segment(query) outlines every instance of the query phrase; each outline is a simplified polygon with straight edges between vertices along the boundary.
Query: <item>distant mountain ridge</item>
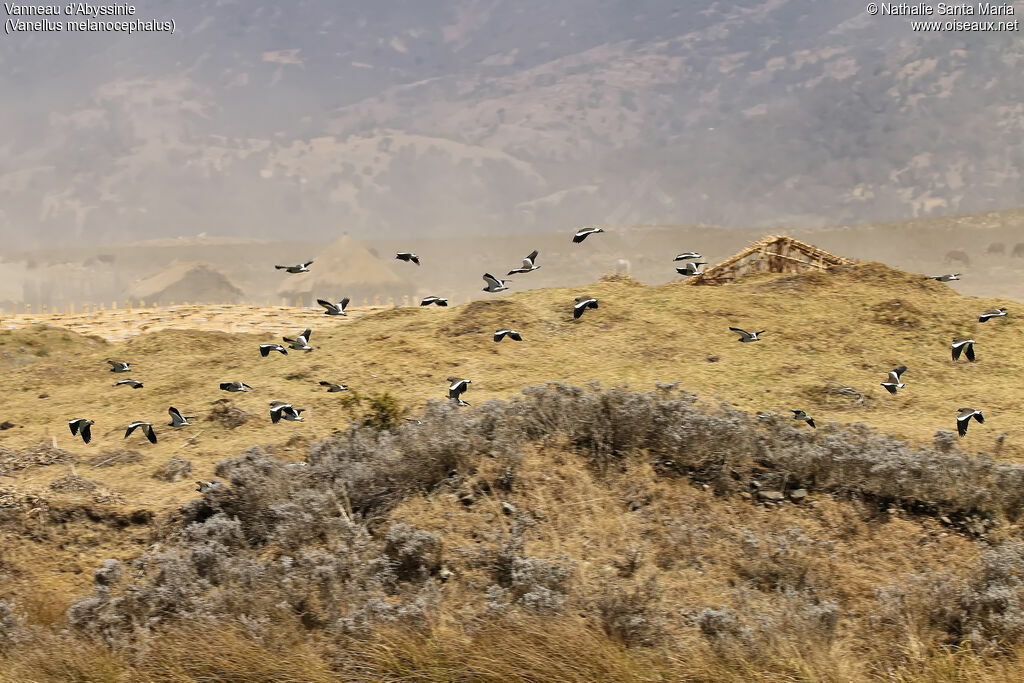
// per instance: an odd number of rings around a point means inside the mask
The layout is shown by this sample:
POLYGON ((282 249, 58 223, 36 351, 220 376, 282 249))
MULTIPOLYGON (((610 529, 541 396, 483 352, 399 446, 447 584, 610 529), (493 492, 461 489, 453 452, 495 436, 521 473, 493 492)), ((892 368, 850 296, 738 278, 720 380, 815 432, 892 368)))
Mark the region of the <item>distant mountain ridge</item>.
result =
POLYGON ((137 4, 138 19, 175 19, 176 34, 138 36, 19 34, 0 40, 0 85, 8 95, 0 119, 8 133, 0 148, 0 228, 17 249, 68 238, 119 241, 208 233, 214 235, 329 240, 341 235, 433 235, 546 229, 559 224, 657 222, 728 225, 825 225, 988 210, 1023 205, 1024 41, 1012 33, 914 33, 904 17, 869 17, 862 6, 797 0, 744 0, 692 10, 664 0, 642 2, 447 0, 400 3, 149 1, 137 4))

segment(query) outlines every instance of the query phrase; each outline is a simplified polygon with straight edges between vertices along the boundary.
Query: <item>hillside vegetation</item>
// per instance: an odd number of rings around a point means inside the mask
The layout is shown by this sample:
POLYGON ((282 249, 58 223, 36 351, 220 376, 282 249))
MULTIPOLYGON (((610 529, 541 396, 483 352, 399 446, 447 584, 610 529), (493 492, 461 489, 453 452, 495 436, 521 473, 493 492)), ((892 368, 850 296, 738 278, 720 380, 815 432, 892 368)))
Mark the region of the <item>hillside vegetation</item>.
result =
POLYGON ((827 274, 758 277, 727 287, 645 286, 615 277, 580 290, 536 290, 446 309, 393 309, 342 323, 322 316, 313 325, 313 353, 260 358, 256 345, 299 330, 269 330, 263 335, 164 330, 113 344, 56 328, 0 332, 0 355, 8 389, 2 443, 0 680, 311 680, 348 679, 503 680, 1013 680, 1024 639, 1024 542, 1019 528, 1024 486, 1019 389, 1024 338, 1014 317, 977 324, 977 313, 1002 302, 963 297, 938 283, 869 262, 827 274), (145 389, 115 388, 104 359, 130 360, 145 389), (267 403, 277 398, 307 409, 307 422, 270 424, 267 403), (955 334, 977 339, 978 362, 952 364, 948 343, 955 334), (965 404, 985 410, 986 421, 956 439, 954 411, 965 404), (449 374, 474 380, 459 410, 443 399, 449 374), (160 441, 121 440, 126 423, 152 419, 160 441), (96 420, 91 445, 71 438, 65 422, 81 415, 96 420), (892 397, 878 384, 896 364, 907 364, 906 389, 892 397), (197 417, 193 428, 164 428, 168 404, 197 417), (601 306, 572 321, 572 297, 597 295, 601 306), (769 330, 758 344, 739 344, 728 326, 769 330), (250 394, 220 393, 216 383, 237 378, 254 386, 250 394), (526 341, 493 343, 491 334, 505 325, 519 329, 526 341), (789 419, 789 407, 808 410, 819 429, 789 419), (326 394, 319 379, 346 382, 349 392, 326 394), (198 496, 193 481, 212 478, 221 482, 198 496))

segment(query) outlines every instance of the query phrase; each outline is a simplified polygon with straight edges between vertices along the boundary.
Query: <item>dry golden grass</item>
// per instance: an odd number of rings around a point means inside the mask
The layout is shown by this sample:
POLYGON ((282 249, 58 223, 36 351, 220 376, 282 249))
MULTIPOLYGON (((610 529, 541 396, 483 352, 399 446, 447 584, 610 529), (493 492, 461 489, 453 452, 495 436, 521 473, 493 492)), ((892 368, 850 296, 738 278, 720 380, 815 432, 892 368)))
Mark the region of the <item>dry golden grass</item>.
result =
MULTIPOLYGON (((305 444, 342 428, 363 409, 317 386, 320 379, 343 382, 362 395, 389 392, 413 415, 427 398, 443 398, 449 374, 474 380, 465 398, 475 404, 550 380, 648 389, 657 381, 677 381, 709 403, 723 400, 747 411, 806 409, 819 424, 864 422, 912 442, 928 443, 937 429, 953 430, 955 409, 968 404, 985 410, 986 424, 973 424, 963 447, 1024 462, 1024 418, 1019 391, 1024 372, 1024 331, 1013 316, 979 325, 976 314, 1004 302, 964 297, 936 282, 871 263, 828 274, 755 277, 728 287, 644 286, 619 277, 584 287, 514 293, 447 309, 391 309, 344 321, 303 310, 264 318, 253 334, 183 329, 151 331, 113 343, 54 327, 0 331, 0 363, 8 393, 0 418, 18 426, 0 432, 0 445, 16 451, 52 441, 72 454, 74 473, 126 502, 108 505, 86 492, 54 492, 48 484, 72 471, 70 462, 8 471, 0 489, 32 504, 12 508, 0 524, 1 597, 14 597, 33 625, 59 625, 71 599, 88 591, 93 570, 104 558, 130 559, 143 551, 178 505, 194 496, 194 480, 212 478, 215 463, 254 444, 275 444, 277 456, 304 458, 305 444), (261 358, 256 345, 298 333, 308 323, 316 351, 261 358), (307 423, 270 424, 268 402, 278 398, 306 408, 307 423), (175 483, 153 478, 152 472, 174 455, 193 462, 193 474, 175 483), (948 344, 954 335, 976 338, 978 363, 951 363, 948 344), (207 417, 222 398, 251 418, 234 429, 207 417), (135 419, 153 420, 161 441, 152 446, 137 435, 123 441, 124 425, 135 419), (879 385, 890 368, 906 363, 906 389, 892 397, 879 385), (71 436, 65 421, 78 416, 96 419, 91 445, 71 436), (165 426, 170 404, 197 418, 194 426, 177 431, 165 426), (573 321, 572 299, 583 294, 599 297, 600 307, 573 321), (739 344, 729 326, 769 330, 757 344, 739 344), (526 341, 493 343, 493 330, 508 326, 520 330, 526 341), (248 395, 221 392, 218 382, 238 379, 255 387, 248 395), (109 372, 106 358, 130 361, 135 371, 126 375, 109 372), (127 375, 146 383, 142 390, 110 386, 127 375), (854 386, 861 400, 828 392, 829 385, 854 386), (141 459, 115 457, 124 448, 141 453, 141 459)), ((479 569, 467 561, 444 588, 448 609, 427 634, 384 629, 338 653, 286 629, 272 647, 221 624, 198 641, 193 634, 167 634, 153 641, 144 657, 81 642, 55 640, 8 654, 0 680, 327 680, 336 674, 355 680, 821 680, 1011 680, 1022 653, 1000 661, 960 651, 954 655, 922 643, 875 643, 862 620, 841 625, 839 638, 819 651, 780 648, 773 661, 726 658, 710 650, 689 625, 672 622, 665 632, 691 649, 626 647, 591 623, 572 615, 508 626, 461 624, 456 608, 470 605, 479 569)), ((576 600, 597 599, 603 589, 631 590, 654 578, 665 609, 679 613, 712 604, 769 610, 775 594, 753 589, 739 604, 729 581, 773 581, 740 549, 742 528, 775 535, 796 531, 834 545, 805 547, 792 559, 797 581, 834 587, 846 613, 866 614, 878 587, 930 568, 962 569, 977 559, 976 545, 931 520, 893 518, 825 497, 806 507, 763 508, 659 478, 641 460, 599 478, 553 443, 549 449, 528 449, 517 475, 522 485, 506 500, 538 522, 526 547, 531 556, 573 556, 576 600), (623 515, 621 507, 635 500, 638 511, 623 515)), ((502 542, 500 537, 481 537, 480 529, 512 524, 493 494, 467 509, 452 495, 409 498, 388 516, 441 534, 447 549, 502 542)), ((484 460, 476 476, 493 480, 501 463, 484 460)))

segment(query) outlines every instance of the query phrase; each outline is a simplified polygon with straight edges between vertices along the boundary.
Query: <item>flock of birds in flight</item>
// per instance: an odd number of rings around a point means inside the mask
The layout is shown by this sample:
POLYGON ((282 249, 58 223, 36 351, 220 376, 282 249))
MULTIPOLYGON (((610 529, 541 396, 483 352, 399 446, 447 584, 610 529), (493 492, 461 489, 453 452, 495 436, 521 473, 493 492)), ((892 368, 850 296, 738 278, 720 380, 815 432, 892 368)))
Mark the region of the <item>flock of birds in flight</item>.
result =
MULTIPOLYGON (((289 349, 307 352, 315 350, 310 344, 312 330, 308 328, 294 338, 282 337, 287 347, 279 343, 259 344, 260 355, 265 358, 273 351, 287 356, 289 349)), ((275 400, 270 403, 270 419, 275 424, 282 420, 302 422, 304 409, 295 407, 289 403, 275 400)), ((698 252, 683 252, 674 257, 674 262, 683 262, 675 270, 682 276, 702 275, 700 267, 706 264, 698 252)), ((458 407, 471 405, 462 398, 472 380, 457 377, 448 377, 448 399, 458 407)), ((975 362, 974 339, 955 337, 952 343, 952 358, 955 363, 963 354, 969 362, 975 362)), ((984 423, 983 411, 972 408, 962 408, 957 411, 957 430, 960 437, 964 437, 971 419, 984 423)), ((87 445, 91 439, 91 427, 96 422, 86 418, 75 418, 67 421, 72 435, 80 436, 87 445)), ((888 373, 887 381, 880 383, 893 396, 907 385, 901 381, 907 366, 899 366, 888 373)), ((345 316, 350 299, 346 297, 337 302, 317 298, 317 303, 325 309, 324 314, 330 316, 345 316)), ((139 429, 151 443, 157 443, 157 435, 151 422, 135 421, 127 425, 124 439, 139 429)), ((574 299, 573 318, 578 321, 587 309, 598 309, 598 298, 581 296, 574 299)), ((541 267, 536 262, 539 252, 534 250, 522 260, 522 265, 509 271, 508 276, 533 272, 541 267)), ((486 272, 482 277, 486 284, 482 291, 493 293, 507 290, 509 280, 498 278, 486 272)), ((195 416, 184 416, 173 405, 168 411, 171 421, 167 425, 174 428, 190 426, 195 416)), ((730 326, 731 331, 739 334, 738 342, 758 342, 767 330, 749 331, 730 326)), ((519 343, 524 339, 517 330, 505 328, 494 331, 494 342, 500 342, 506 337, 519 343)), ((578 245, 591 235, 605 232, 601 227, 585 227, 575 232, 571 241, 578 245)), ((242 381, 220 382, 220 389, 229 392, 247 392, 253 388, 242 381)), ((276 269, 292 274, 310 272, 311 261, 291 266, 275 265, 276 269)), ((1007 315, 1007 309, 1002 307, 979 314, 979 323, 1007 315)), ((126 373, 132 371, 129 362, 108 360, 111 373, 126 373)), ((395 259, 420 266, 420 257, 413 252, 397 252, 395 259)), ((447 298, 428 296, 421 299, 420 306, 448 306, 447 298)), ((814 429, 815 422, 804 410, 791 409, 793 420, 803 421, 814 429)), ((144 388, 142 382, 129 378, 117 381, 114 386, 129 386, 135 389, 144 388)), ((320 380, 329 393, 345 391, 348 386, 320 380)), ((960 280, 959 272, 929 278, 942 282, 960 280)), ((201 491, 213 482, 199 482, 201 491)), ((412 418, 406 418, 410 423, 423 424, 412 418)), ((762 414, 758 417, 767 418, 769 414, 762 414)))

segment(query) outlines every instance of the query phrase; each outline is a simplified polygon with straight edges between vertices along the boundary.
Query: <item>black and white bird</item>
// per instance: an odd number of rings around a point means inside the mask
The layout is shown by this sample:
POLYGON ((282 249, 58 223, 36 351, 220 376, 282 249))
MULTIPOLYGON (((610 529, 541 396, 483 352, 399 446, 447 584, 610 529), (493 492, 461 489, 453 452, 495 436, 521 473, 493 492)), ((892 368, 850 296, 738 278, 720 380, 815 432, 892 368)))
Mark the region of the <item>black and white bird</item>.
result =
POLYGON ((130 371, 130 367, 128 362, 117 361, 111 360, 106 360, 111 366, 110 371, 115 373, 128 372, 130 371))
POLYGON ((314 349, 308 344, 311 334, 311 329, 307 328, 303 333, 294 338, 283 337, 282 340, 289 343, 289 348, 296 350, 300 350, 308 352, 312 351, 314 349))
POLYGON ((448 301, 446 298, 435 296, 427 296, 421 300, 420 306, 428 306, 432 304, 442 307, 448 307, 448 301))
POLYGON ((344 297, 340 302, 335 303, 322 299, 317 299, 318 304, 325 308, 325 315, 336 316, 347 316, 345 309, 350 301, 350 297, 344 297))
POLYGON ((272 423, 276 424, 282 419, 290 421, 304 421, 300 414, 305 409, 295 409, 291 404, 285 403, 277 403, 271 406, 270 413, 272 423))
POLYGON ((538 250, 533 250, 528 256, 523 259, 521 267, 510 270, 507 275, 526 273, 539 269, 540 266, 534 264, 538 254, 538 250))
POLYGON ((977 410, 972 408, 959 408, 957 418, 957 429, 959 437, 965 437, 972 416, 978 423, 984 423, 984 418, 981 410, 977 410))
POLYGON ((585 227, 576 231, 572 239, 573 242, 578 244, 584 241, 591 234, 606 232, 602 228, 596 227, 585 227))
POLYGON ((327 387, 327 392, 330 393, 345 391, 348 389, 347 385, 341 384, 332 383, 327 381, 320 381, 319 384, 321 386, 327 387))
POLYGON ((402 261, 415 263, 416 265, 420 265, 420 261, 418 255, 414 253, 410 252, 396 252, 396 259, 402 261))
POLYGON ((974 346, 975 342, 973 339, 963 338, 954 338, 951 346, 952 350, 952 358, 954 362, 959 359, 962 353, 967 356, 968 361, 973 362, 975 358, 974 346))
POLYGON ((508 288, 505 284, 507 280, 498 279, 489 273, 486 273, 482 276, 487 285, 482 291, 491 292, 497 292, 507 290, 508 288))
POLYGON ((449 389, 448 394, 449 398, 457 398, 468 389, 468 384, 472 382, 471 380, 455 377, 448 377, 447 380, 449 383, 449 389))
POLYGON ((261 356, 266 358, 271 351, 277 351, 282 354, 287 355, 287 350, 282 345, 278 344, 261 344, 259 345, 261 356))
POLYGON ((993 309, 985 312, 979 315, 979 322, 987 322, 990 318, 999 317, 1003 317, 1007 315, 1007 310, 1004 306, 999 308, 993 309))
POLYGON ((574 299, 573 313, 574 319, 579 319, 583 314, 586 309, 597 309, 599 300, 592 297, 585 297, 581 296, 574 299))
POLYGON ((767 330, 758 331, 751 333, 739 328, 730 327, 729 330, 742 334, 738 341, 743 342, 755 342, 760 340, 759 335, 764 334, 767 330))
POLYGON ((960 280, 960 273, 953 273, 951 274, 945 274, 937 276, 929 276, 929 280, 930 279, 942 282, 946 282, 951 281, 960 280))
POLYGON ((312 260, 301 264, 288 266, 275 265, 276 269, 284 270, 288 273, 293 274, 309 272, 308 266, 314 262, 312 260))
POLYGON ((173 406, 168 409, 168 413, 171 418, 171 422, 167 425, 174 427, 190 426, 192 424, 187 420, 195 419, 195 416, 184 416, 173 406))
POLYGON ((249 385, 240 381, 232 381, 230 382, 220 382, 220 389, 229 392, 245 392, 253 388, 249 385))
POLYGON ((124 438, 128 438, 136 428, 141 428, 142 429, 147 439, 152 443, 157 443, 157 437, 154 431, 151 423, 142 421, 138 421, 128 424, 124 437, 124 438))
POLYGON ((456 396, 454 397, 449 397, 453 404, 459 407, 463 407, 471 405, 470 403, 464 401, 461 397, 456 396))
POLYGON ((800 420, 806 422, 811 428, 816 428, 815 424, 812 418, 807 415, 805 411, 794 409, 790 409, 793 414, 793 420, 800 420))
POLYGON ((675 268, 678 274, 686 276, 702 275, 704 273, 700 270, 700 266, 706 265, 706 262, 701 262, 698 261, 694 262, 688 262, 681 266, 675 268))
POLYGON ((522 338, 520 334, 517 330, 509 329, 502 329, 496 331, 494 334, 494 341, 499 342, 506 336, 515 341, 522 341, 522 338))
POLYGON ((129 378, 117 381, 113 386, 129 386, 134 389, 138 389, 143 388, 143 383, 133 379, 129 378))
POLYGON ((419 426, 425 424, 420 420, 414 418, 406 417, 404 419, 405 421, 416 425, 419 426))
POLYGON ((68 424, 71 432, 73 436, 80 433, 84 443, 88 444, 91 439, 91 427, 94 423, 94 421, 86 418, 76 418, 69 421, 68 424))
POLYGON ((696 252, 684 252, 677 255, 674 259, 674 261, 696 260, 702 258, 702 255, 696 252))
POLYGON ((904 388, 905 384, 901 382, 901 374, 907 370, 907 366, 899 366, 889 372, 888 380, 880 384, 885 387, 888 392, 894 395, 896 394, 898 389, 904 388))
POLYGON ((204 493, 216 487, 220 482, 216 480, 212 480, 208 481, 196 481, 197 486, 196 491, 200 493, 204 493))

